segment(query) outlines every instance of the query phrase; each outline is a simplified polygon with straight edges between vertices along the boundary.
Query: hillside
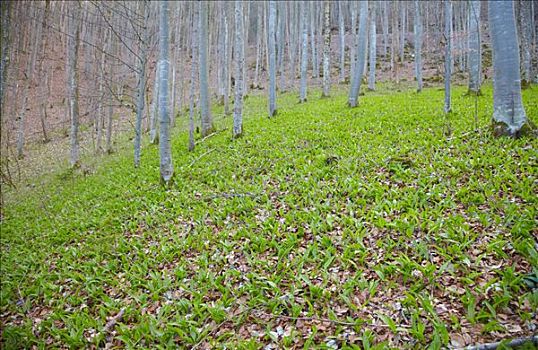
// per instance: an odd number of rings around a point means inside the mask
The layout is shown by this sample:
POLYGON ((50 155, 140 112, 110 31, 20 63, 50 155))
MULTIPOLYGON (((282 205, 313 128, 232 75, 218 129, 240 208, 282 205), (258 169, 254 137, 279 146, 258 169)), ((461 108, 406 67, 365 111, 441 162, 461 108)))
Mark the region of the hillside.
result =
MULTIPOLYGON (((52 169, 49 174, 34 177, 6 193, 1 239, 1 348, 60 347, 199 348, 353 348, 357 343, 363 348, 452 348, 536 334, 538 248, 536 244, 537 139, 493 138, 487 130, 492 112, 492 87, 486 85, 477 101, 478 125, 474 125, 475 98, 465 96, 463 87, 453 88, 453 114, 442 115, 443 91, 433 86, 418 94, 409 89, 399 92, 382 86, 361 96, 358 109, 346 107, 347 90, 334 91, 331 99, 319 99, 320 92, 310 90, 307 104, 297 104, 297 94, 279 94, 277 118, 267 119, 267 97, 253 94, 245 101, 243 138, 231 140, 231 119, 223 117, 221 107, 215 107, 217 133, 199 141, 193 154, 186 151, 187 137, 182 118, 174 132, 172 147, 175 175, 170 188, 159 186, 158 148, 145 145, 140 169, 133 169, 131 141, 118 138, 118 152, 97 162, 84 158, 86 168, 75 170, 52 169)), ((538 93, 534 87, 522 92, 528 118, 538 123, 538 93)))

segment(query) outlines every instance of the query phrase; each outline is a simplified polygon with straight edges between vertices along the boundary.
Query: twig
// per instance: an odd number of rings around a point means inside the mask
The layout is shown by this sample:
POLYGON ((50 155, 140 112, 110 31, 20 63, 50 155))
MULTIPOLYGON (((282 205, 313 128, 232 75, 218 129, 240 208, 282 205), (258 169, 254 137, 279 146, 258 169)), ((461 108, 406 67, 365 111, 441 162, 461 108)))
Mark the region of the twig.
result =
MULTIPOLYGON (((538 335, 534 335, 534 336, 518 338, 514 339, 507 343, 503 344, 510 348, 521 346, 527 343, 531 343, 538 346, 538 335)), ((464 350, 495 350, 500 346, 502 342, 496 342, 492 343, 487 343, 479 345, 465 347, 464 350)))
POLYGON ((186 168, 187 169, 191 167, 199 160, 206 155, 214 151, 215 150, 214 148, 205 152, 191 162, 186 168))
POLYGON ((200 143, 201 143, 207 139, 220 133, 227 130, 227 128, 223 128, 223 129, 216 131, 210 134, 195 142, 195 146, 196 145, 200 143))
POLYGON ((102 334, 105 335, 112 330, 118 321, 120 321, 123 316, 125 312, 125 308, 122 308, 118 313, 117 315, 116 315, 111 319, 107 322, 103 329, 102 334))
POLYGON ((481 127, 483 128, 477 128, 459 135, 457 136, 451 137, 446 139, 446 141, 450 141, 461 138, 465 137, 470 134, 477 132, 485 128, 486 127, 481 127))

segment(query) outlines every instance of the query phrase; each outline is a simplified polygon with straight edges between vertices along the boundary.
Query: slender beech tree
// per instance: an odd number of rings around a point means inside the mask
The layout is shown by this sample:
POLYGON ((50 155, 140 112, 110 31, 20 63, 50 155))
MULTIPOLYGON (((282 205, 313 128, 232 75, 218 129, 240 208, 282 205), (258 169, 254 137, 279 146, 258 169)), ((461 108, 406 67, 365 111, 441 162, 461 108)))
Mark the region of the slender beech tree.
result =
POLYGON ((445 51, 445 95, 444 112, 448 114, 451 110, 451 85, 450 87, 451 79, 452 51, 451 45, 452 17, 452 7, 451 0, 445 0, 445 27, 444 31, 445 51))
POLYGON ((312 78, 319 78, 319 66, 317 48, 317 24, 316 17, 317 19, 316 9, 317 1, 311 1, 309 7, 310 21, 309 19, 310 35, 311 52, 312 72, 312 78))
POLYGON ((323 34, 324 38, 323 57, 323 84, 322 97, 328 97, 330 93, 330 86, 331 82, 330 77, 330 51, 331 39, 330 16, 330 9, 331 3, 327 0, 325 0, 324 5, 324 19, 323 34))
POLYGON ((155 74, 153 93, 150 117, 150 142, 155 145, 158 141, 157 119, 159 119, 158 112, 159 114, 158 105, 160 89, 160 61, 158 61, 156 65, 155 74))
POLYGON ((199 8, 199 72, 200 94, 200 106, 202 130, 202 136, 208 136, 214 129, 210 108, 210 102, 208 80, 208 61, 207 57, 208 49, 208 10, 209 2, 204 0, 198 2, 199 8))
POLYGON ((342 6, 342 1, 338 1, 338 10, 339 32, 339 38, 340 60, 340 75, 339 82, 341 83, 345 81, 345 29, 344 14, 342 6))
POLYGON ((369 36, 370 34, 369 47, 370 48, 369 55, 369 71, 368 90, 375 90, 375 84, 376 62, 376 40, 377 42, 376 35, 376 18, 377 2, 371 2, 370 24, 370 28, 369 36))
POLYGON ((470 23, 468 36, 469 46, 469 93, 478 94, 480 93, 481 77, 481 56, 480 33, 480 14, 481 0, 471 0, 469 8, 469 21, 470 23))
POLYGON ((522 82, 525 84, 530 84, 532 80, 531 64, 532 36, 532 6, 532 1, 520 1, 520 13, 519 20, 520 18, 521 38, 521 54, 522 76, 522 82))
POLYGON ((71 16, 69 24, 68 49, 67 57, 68 55, 68 85, 68 93, 69 113, 71 121, 70 142, 71 145, 70 160, 71 167, 78 167, 80 158, 79 149, 79 141, 78 137, 79 121, 79 88, 77 60, 78 55, 80 31, 80 22, 81 4, 79 0, 74 2, 70 3, 71 11, 71 16))
POLYGON ((135 130, 134 149, 134 163, 135 167, 138 167, 140 163, 142 127, 142 121, 145 105, 146 76, 146 72, 148 45, 148 30, 149 20, 148 1, 144 0, 140 2, 141 16, 143 20, 141 31, 143 33, 141 38, 139 38, 140 57, 139 60, 137 106, 135 130))
MULTIPOLYGON (((189 103, 189 143, 188 147, 189 151, 193 151, 195 147, 194 135, 195 99, 195 84, 197 76, 197 72, 196 67, 197 67, 198 47, 198 40, 192 40, 190 50, 191 48, 191 78, 190 82, 189 103)), ((191 24, 191 38, 198 38, 198 25, 199 7, 194 4, 193 9, 191 24)))
POLYGON ((242 17, 243 19, 243 0, 235 0, 235 43, 234 47, 235 67, 235 75, 238 79, 235 85, 234 116, 233 114, 233 130, 232 137, 236 138, 241 136, 243 132, 242 120, 243 98, 243 90, 242 92, 243 85, 241 80, 244 62, 244 34, 242 17))
POLYGON ((300 103, 306 102, 307 96, 307 76, 308 54, 308 13, 307 2, 303 2, 300 4, 301 10, 302 38, 301 66, 300 93, 300 103))
POLYGON ((277 10, 276 5, 276 1, 272 0, 269 3, 268 32, 269 34, 268 42, 269 74, 269 103, 268 107, 269 111, 269 117, 275 116, 276 110, 276 31, 276 12, 277 10))
POLYGON ((169 100, 168 98, 169 90, 169 12, 168 1, 160 1, 160 27, 159 32, 160 36, 159 40, 160 52, 160 78, 161 82, 160 86, 159 99, 160 134, 159 139, 160 169, 161 181, 167 185, 170 181, 173 175, 173 167, 170 141, 170 121, 169 100))
POLYGON ((422 74, 422 20, 420 8, 420 0, 414 0, 415 14, 414 24, 415 54, 415 76, 417 83, 417 92, 421 92, 423 87, 422 74))
POLYGON ((494 134, 498 136, 504 135, 514 137, 519 136, 523 128, 527 122, 526 114, 522 103, 521 90, 520 67, 518 51, 518 42, 514 9, 512 1, 490 1, 488 3, 488 11, 490 27, 490 34, 492 43, 493 63, 494 103, 492 122, 494 134))
POLYGON ((353 38, 353 40, 358 40, 357 61, 355 67, 355 71, 352 71, 352 79, 348 103, 350 107, 355 107, 357 106, 361 83, 364 72, 364 63, 366 59, 367 41, 367 30, 368 8, 368 0, 362 0, 358 3, 360 4, 359 15, 359 33, 357 38, 353 38))

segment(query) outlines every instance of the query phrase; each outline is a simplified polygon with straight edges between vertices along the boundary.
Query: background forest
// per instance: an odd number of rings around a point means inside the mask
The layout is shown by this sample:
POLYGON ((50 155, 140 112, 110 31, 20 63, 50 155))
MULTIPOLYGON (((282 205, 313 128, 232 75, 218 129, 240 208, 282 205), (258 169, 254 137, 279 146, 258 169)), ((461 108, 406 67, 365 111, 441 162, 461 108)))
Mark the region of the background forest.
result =
POLYGON ((1 2, 1 157, 1 258, 0 343, 3 348, 57 347, 200 348, 455 348, 490 343, 490 348, 538 341, 537 149, 535 125, 538 113, 538 7, 536 1, 85 1, 46 1, 1 2))

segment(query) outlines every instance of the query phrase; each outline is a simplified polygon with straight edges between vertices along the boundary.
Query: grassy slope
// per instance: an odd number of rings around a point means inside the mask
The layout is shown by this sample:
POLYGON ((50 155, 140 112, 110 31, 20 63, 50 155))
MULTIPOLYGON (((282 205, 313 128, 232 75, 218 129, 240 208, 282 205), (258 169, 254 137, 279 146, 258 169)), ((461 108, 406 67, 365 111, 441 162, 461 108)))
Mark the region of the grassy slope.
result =
MULTIPOLYGON (((130 151, 115 155, 90 176, 65 172, 47 178, 44 185, 10 194, 1 236, 1 301, 2 341, 5 348, 45 344, 79 346, 110 342, 138 347, 175 344, 209 346, 228 343, 231 347, 276 343, 288 347, 359 343, 422 348, 427 344, 466 344, 529 334, 537 324, 531 313, 538 305, 538 293, 525 287, 523 276, 537 272, 538 256, 536 244, 537 140, 494 139, 485 132, 456 137, 473 128, 474 98, 463 97, 464 88, 454 88, 454 113, 447 119, 442 115, 443 91, 432 88, 421 93, 380 91, 361 97, 358 109, 347 109, 344 91, 324 100, 311 93, 307 104, 296 104, 296 95, 280 96, 278 117, 267 120, 265 98, 253 95, 246 102, 245 138, 230 141, 231 119, 218 119, 217 127, 229 129, 200 143, 194 153, 186 152, 186 135, 183 131, 174 138, 175 185, 166 190, 159 186, 157 146, 144 148, 141 169, 133 170, 130 151), (107 335, 102 332, 106 322, 124 308, 124 316, 107 335), (321 321, 328 318, 357 325, 321 321), (456 138, 447 139, 448 128, 456 138)), ((479 102, 479 122, 482 127, 490 123, 492 92, 487 86, 479 102)), ((538 94, 536 89, 523 92, 527 113, 536 123, 538 94)))

